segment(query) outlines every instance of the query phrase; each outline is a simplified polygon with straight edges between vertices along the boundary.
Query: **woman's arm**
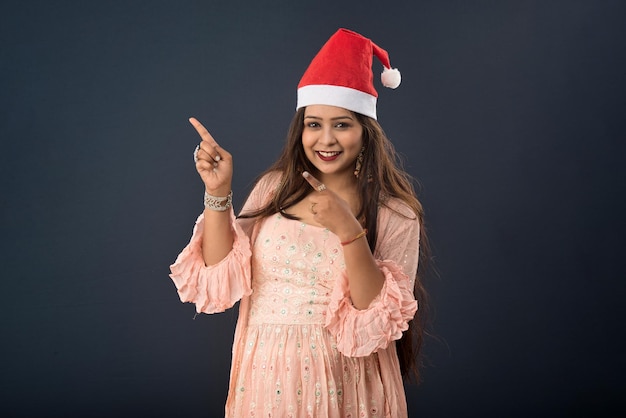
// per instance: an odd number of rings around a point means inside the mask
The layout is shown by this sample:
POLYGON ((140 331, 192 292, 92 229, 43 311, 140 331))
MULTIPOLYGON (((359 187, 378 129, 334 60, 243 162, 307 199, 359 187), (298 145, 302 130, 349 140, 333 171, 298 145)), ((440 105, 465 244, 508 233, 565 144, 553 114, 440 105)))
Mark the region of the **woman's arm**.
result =
POLYGON ((390 343, 402 337, 402 333, 408 328, 408 323, 414 316, 418 307, 413 292, 414 279, 417 265, 420 223, 415 217, 410 217, 412 212, 407 206, 394 202, 394 209, 398 209, 401 213, 384 206, 380 208, 378 219, 378 240, 374 256, 375 262, 383 277, 383 283, 379 293, 370 303, 367 309, 360 309, 353 303, 354 281, 347 276, 353 273, 347 271, 334 286, 325 326, 337 338, 337 349, 346 356, 355 357, 367 356, 381 349, 387 348, 390 343))
MULTIPOLYGON (((368 308, 373 300, 379 295, 384 283, 384 277, 372 254, 365 235, 364 235, 349 243, 343 245, 345 263, 352 303, 355 308, 360 310, 368 308)), ((363 232, 360 232, 347 238, 342 243, 350 241, 363 232)), ((339 239, 344 240, 340 235, 339 239)))
POLYGON ((202 139, 198 149, 195 154, 196 168, 205 186, 204 234, 202 244, 202 254, 206 266, 214 265, 223 260, 233 247, 233 234, 230 221, 230 200, 223 201, 226 197, 230 196, 233 172, 233 163, 231 154, 217 144, 215 140, 202 124, 194 118, 190 118, 190 122, 194 127, 202 139), (214 201, 207 204, 207 198, 214 201))
POLYGON ((224 259, 233 248, 233 232, 231 227, 230 210, 220 211, 205 208, 204 213, 204 231, 202 243, 202 253, 205 265, 209 266, 217 264, 224 259))
POLYGON ((309 173, 305 172, 303 176, 315 190, 308 198, 314 220, 320 224, 325 226, 339 238, 343 246, 346 269, 352 303, 355 308, 360 310, 368 308, 371 303, 381 291, 384 281, 384 277, 376 263, 366 239, 364 230, 352 212, 348 203, 337 194, 331 190, 309 173))

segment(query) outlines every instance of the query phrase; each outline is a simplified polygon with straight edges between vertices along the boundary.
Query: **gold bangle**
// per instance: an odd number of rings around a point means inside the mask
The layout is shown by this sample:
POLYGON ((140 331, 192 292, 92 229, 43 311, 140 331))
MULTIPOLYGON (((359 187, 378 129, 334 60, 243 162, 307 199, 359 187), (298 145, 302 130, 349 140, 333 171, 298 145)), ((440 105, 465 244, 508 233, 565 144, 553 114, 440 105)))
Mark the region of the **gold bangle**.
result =
POLYGON ((353 238, 347 241, 341 242, 341 245, 344 246, 349 244, 357 240, 362 237, 364 237, 367 233, 367 229, 363 229, 363 231, 362 231, 353 238))

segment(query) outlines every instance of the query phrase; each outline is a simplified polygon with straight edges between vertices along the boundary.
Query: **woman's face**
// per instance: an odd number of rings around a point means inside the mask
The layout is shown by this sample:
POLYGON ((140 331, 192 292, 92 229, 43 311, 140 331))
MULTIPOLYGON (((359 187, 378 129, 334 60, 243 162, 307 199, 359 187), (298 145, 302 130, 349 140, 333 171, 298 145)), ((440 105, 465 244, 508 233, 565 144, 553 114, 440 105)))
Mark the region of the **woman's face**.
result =
POLYGON ((363 128, 351 111, 339 107, 324 105, 311 105, 306 107, 304 115, 304 125, 302 135, 302 142, 305 153, 308 159, 322 175, 353 175, 356 159, 363 145, 363 128))

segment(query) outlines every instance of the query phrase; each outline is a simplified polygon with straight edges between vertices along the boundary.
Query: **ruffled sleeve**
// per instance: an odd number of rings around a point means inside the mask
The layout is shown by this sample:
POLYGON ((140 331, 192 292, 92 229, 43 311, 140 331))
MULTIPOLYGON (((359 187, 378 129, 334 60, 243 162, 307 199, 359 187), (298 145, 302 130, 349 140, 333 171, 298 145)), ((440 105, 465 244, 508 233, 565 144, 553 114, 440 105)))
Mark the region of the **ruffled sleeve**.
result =
POLYGON ((420 225, 414 214, 405 206, 400 206, 393 209, 383 208, 379 211, 378 230, 378 244, 373 256, 385 279, 381 292, 370 304, 369 308, 362 310, 356 309, 351 302, 347 275, 343 274, 335 285, 331 296, 326 323, 326 327, 334 336, 337 342, 337 349, 343 354, 350 357, 364 357, 387 347, 391 342, 400 339, 403 332, 408 329, 408 324, 417 311, 418 305, 413 293, 413 289, 419 254, 419 237, 420 225))
MULTIPOLYGON (((203 213, 197 218, 190 241, 170 267, 170 276, 176 287, 181 301, 195 303, 197 313, 215 313, 222 312, 231 307, 243 297, 251 294, 251 239, 254 219, 241 218, 237 219, 232 209, 230 215, 231 229, 233 233, 233 248, 219 263, 206 267, 202 254, 202 247, 204 228, 204 218, 203 213)), ((242 214, 259 208, 274 191, 277 176, 268 175, 257 183, 247 200, 242 210, 242 214)))
POLYGON ((170 266, 171 272, 170 276, 176 287, 181 301, 195 303, 197 312, 210 313, 222 312, 231 307, 244 296, 251 294, 251 250, 249 238, 236 220, 231 208, 231 227, 234 233, 233 248, 225 258, 215 265, 206 266, 202 254, 202 242, 204 230, 204 218, 202 214, 198 217, 189 243, 178 256, 174 264, 170 266))

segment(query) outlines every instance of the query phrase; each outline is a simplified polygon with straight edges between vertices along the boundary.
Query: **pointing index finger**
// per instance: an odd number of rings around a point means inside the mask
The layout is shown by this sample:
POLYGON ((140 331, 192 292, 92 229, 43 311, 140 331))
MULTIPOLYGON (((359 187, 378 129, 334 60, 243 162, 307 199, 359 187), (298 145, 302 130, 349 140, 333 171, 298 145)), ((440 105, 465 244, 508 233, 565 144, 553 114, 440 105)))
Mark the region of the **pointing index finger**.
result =
POLYGON ((195 118, 191 117, 190 119, 189 117, 189 122, 191 123, 203 140, 208 142, 212 147, 218 146, 217 142, 215 140, 205 127, 195 118))
POLYGON ((305 179, 313 188, 319 192, 326 190, 326 186, 320 181, 318 180, 312 175, 309 172, 305 171, 301 174, 305 179))

